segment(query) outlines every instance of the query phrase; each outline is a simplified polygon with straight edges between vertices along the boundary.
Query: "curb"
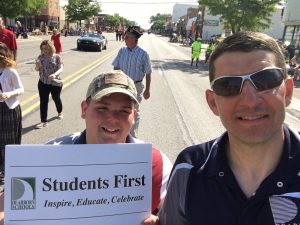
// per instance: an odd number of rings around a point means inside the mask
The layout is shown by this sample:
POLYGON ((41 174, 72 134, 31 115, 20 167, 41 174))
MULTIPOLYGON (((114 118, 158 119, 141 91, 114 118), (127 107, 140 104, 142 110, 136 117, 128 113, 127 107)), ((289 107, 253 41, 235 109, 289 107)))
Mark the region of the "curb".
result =
POLYGON ((43 40, 42 37, 38 36, 39 37, 34 37, 30 36, 26 39, 21 38, 23 39, 19 38, 21 39, 16 39, 17 42, 23 42, 38 41, 43 40))

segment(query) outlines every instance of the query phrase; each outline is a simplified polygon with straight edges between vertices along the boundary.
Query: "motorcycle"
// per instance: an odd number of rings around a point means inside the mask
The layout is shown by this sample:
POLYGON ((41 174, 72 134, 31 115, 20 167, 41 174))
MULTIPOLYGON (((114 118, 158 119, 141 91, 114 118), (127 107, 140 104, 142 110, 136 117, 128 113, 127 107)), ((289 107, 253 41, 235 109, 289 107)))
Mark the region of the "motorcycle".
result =
POLYGON ((173 33, 171 36, 169 41, 172 42, 178 42, 178 38, 176 33, 173 33))

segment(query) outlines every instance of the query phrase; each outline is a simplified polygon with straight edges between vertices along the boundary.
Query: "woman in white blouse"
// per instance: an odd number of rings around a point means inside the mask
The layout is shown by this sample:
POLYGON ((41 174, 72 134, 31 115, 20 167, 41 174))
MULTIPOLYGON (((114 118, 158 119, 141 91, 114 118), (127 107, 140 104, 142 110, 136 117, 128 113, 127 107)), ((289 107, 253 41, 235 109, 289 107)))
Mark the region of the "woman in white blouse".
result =
POLYGON ((22 117, 21 108, 17 96, 22 94, 24 91, 23 85, 20 78, 18 73, 15 68, 16 64, 12 57, 11 52, 5 44, 0 42, 0 149, 1 153, 0 178, 0 183, 2 180, 4 168, 4 153, 5 145, 12 144, 21 144, 22 121, 22 117))

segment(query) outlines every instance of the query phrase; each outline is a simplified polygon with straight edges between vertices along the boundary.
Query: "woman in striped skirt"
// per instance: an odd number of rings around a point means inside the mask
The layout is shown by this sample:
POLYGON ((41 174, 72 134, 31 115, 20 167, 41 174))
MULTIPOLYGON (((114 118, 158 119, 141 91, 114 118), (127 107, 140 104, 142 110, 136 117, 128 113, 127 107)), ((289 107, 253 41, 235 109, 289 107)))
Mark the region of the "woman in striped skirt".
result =
MULTIPOLYGON (((4 153, 5 145, 12 144, 20 144, 21 142, 22 119, 22 115, 20 105, 17 96, 24 92, 24 88, 18 73, 15 68, 16 64, 12 58, 12 54, 8 48, 5 44, 0 42, 0 106, 0 140, 1 160, 0 171, 3 176, 4 164, 4 153)), ((1 183, 1 176, 0 181, 1 183)))

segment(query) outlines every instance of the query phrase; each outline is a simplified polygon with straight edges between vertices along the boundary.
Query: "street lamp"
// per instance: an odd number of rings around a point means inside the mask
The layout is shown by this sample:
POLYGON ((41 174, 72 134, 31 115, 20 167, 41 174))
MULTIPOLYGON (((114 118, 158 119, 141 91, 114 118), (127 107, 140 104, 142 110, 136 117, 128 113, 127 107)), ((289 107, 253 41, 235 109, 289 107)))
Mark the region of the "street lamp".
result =
POLYGON ((196 20, 196 36, 198 36, 202 38, 203 29, 204 17, 205 7, 202 7, 200 12, 199 10, 196 20))
POLYGON ((196 34, 195 38, 196 40, 199 35, 199 37, 203 36, 200 34, 201 28, 200 24, 201 26, 201 14, 202 16, 201 11, 199 11, 196 19, 196 34))
POLYGON ((179 34, 184 35, 185 21, 185 20, 183 17, 181 20, 181 33, 179 34))

